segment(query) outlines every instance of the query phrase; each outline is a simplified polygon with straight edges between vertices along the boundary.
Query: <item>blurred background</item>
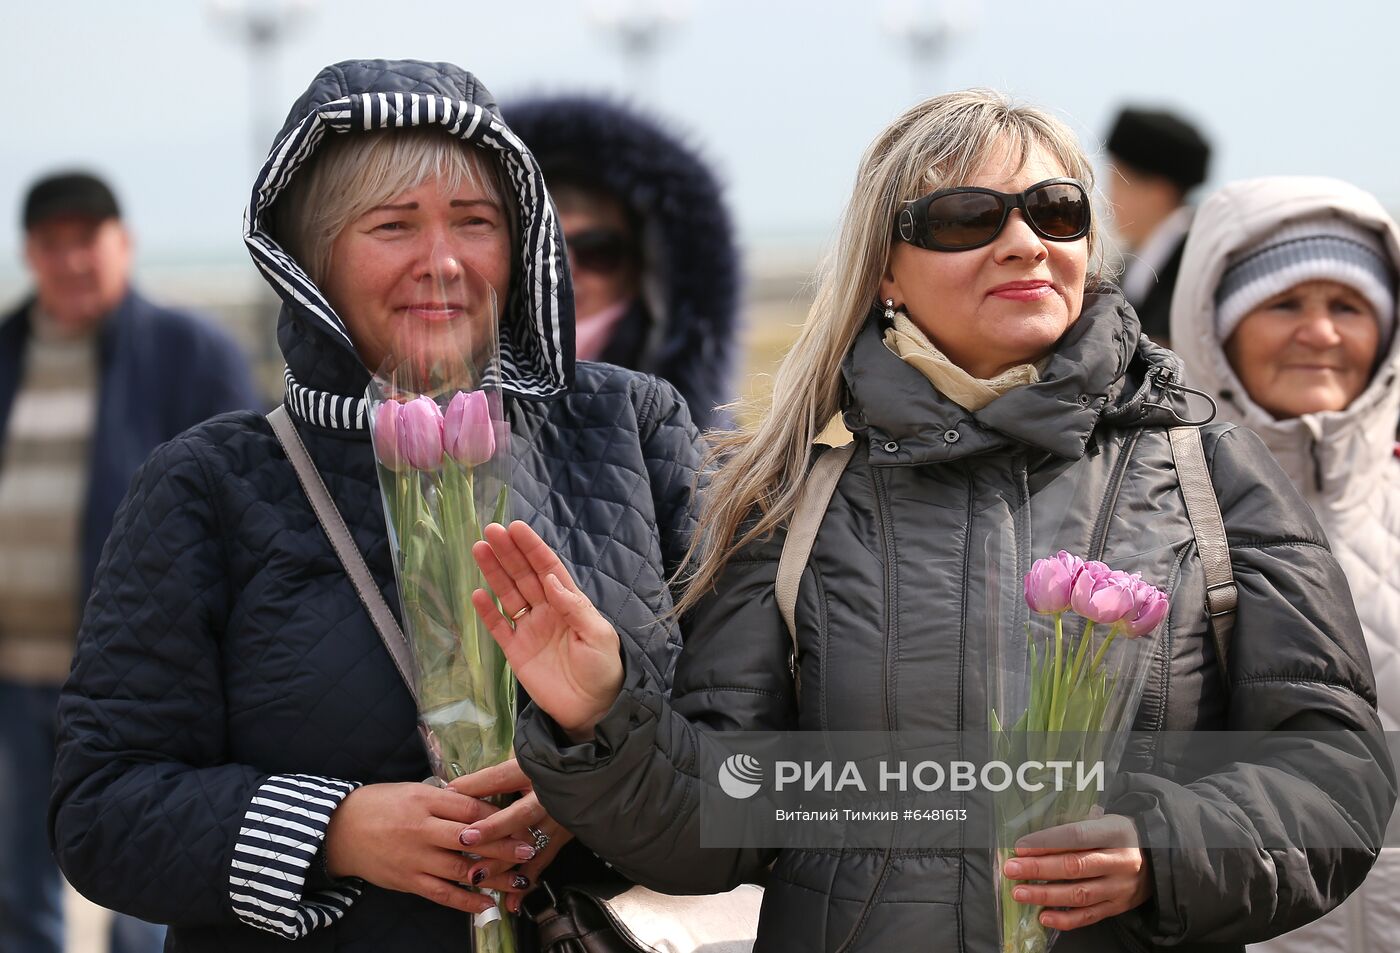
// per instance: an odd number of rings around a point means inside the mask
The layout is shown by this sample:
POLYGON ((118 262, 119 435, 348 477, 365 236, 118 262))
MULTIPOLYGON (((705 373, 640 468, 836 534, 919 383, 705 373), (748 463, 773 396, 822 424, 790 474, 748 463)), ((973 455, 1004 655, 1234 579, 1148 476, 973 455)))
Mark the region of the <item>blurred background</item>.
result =
MULTIPOLYGON (((10 91, 0 141, 0 304, 7 310, 26 293, 19 203, 30 181, 56 167, 88 167, 113 182, 138 245, 136 284, 162 302, 193 307, 231 330, 255 358, 269 399, 281 384, 268 294, 242 246, 239 227, 252 179, 288 106, 322 65, 347 58, 398 57, 451 61, 474 71, 502 102, 536 93, 607 93, 635 102, 681 133, 719 170, 739 227, 745 267, 745 391, 757 391, 805 314, 813 271, 834 231, 860 155, 872 136, 908 105, 931 94, 969 86, 991 86, 1057 111, 1094 154, 1123 102, 1169 108, 1191 118, 1213 142, 1210 177, 1202 192, 1230 179, 1278 173, 1325 174, 1349 180, 1400 207, 1400 129, 1391 113, 1394 38, 1400 30, 1400 4, 1282 0, 1266 5, 1199 0, 1158 3, 879 0, 821 5, 795 0, 539 0, 509 4, 352 0, 48 0, 5 0, 0 52, 10 91)), ((86 952, 103 949, 91 914, 78 918, 69 948, 86 952)))
POLYGON ((9 305, 25 292, 18 205, 27 183, 53 166, 89 166, 113 182, 137 241, 137 284, 158 300, 193 306, 230 327, 261 363, 261 379, 271 395, 281 385, 264 289, 240 243, 240 223, 252 177, 290 103, 322 65, 351 57, 405 57, 456 62, 476 72, 502 101, 534 93, 606 92, 635 101, 685 135, 720 172, 736 215, 745 257, 748 379, 768 367, 803 317, 812 272, 834 229, 859 157, 871 137, 910 103, 939 91, 977 85, 994 87, 1058 111, 1096 154, 1119 105, 1129 102, 1167 107, 1191 118, 1214 143, 1210 177, 1203 190, 1233 178, 1278 173, 1323 173, 1350 180, 1394 207, 1400 203, 1400 129, 1384 105, 1395 82, 1390 65, 1400 6, 1365 2, 1243 4, 1192 0, 1162 3, 892 0, 820 5, 789 0, 544 0, 512 4, 353 0, 150 0, 35 3, 7 0, 0 49, 12 90, 0 147, 0 300, 9 305))

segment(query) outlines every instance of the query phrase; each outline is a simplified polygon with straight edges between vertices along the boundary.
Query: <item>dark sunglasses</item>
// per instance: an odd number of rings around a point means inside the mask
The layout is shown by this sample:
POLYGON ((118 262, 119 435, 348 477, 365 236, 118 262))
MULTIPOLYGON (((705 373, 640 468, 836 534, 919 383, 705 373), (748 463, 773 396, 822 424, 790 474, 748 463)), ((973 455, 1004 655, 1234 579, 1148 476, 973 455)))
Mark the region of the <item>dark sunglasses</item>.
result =
POLYGON ((622 231, 606 228, 589 228, 577 232, 565 238, 565 244, 574 266, 580 269, 603 274, 614 274, 632 259, 632 243, 622 231))
POLYGON ((950 252, 976 249, 992 242, 1002 230, 1012 209, 1020 209, 1032 230, 1042 238, 1054 241, 1074 241, 1088 234, 1091 220, 1090 202, 1084 185, 1073 178, 1053 178, 1035 184, 1020 193, 1005 193, 978 187, 958 187, 939 190, 906 204, 896 216, 895 234, 898 239, 924 249, 950 252))

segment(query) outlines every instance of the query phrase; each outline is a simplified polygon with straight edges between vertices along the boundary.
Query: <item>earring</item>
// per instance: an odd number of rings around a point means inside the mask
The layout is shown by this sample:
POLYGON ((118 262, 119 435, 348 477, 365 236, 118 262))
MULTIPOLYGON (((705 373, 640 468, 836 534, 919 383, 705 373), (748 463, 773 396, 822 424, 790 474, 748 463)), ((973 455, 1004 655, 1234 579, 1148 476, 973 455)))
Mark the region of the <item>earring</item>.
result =
POLYGON ((884 316, 887 321, 893 322, 897 313, 894 307, 894 302, 892 298, 887 298, 884 303, 885 307, 884 316))

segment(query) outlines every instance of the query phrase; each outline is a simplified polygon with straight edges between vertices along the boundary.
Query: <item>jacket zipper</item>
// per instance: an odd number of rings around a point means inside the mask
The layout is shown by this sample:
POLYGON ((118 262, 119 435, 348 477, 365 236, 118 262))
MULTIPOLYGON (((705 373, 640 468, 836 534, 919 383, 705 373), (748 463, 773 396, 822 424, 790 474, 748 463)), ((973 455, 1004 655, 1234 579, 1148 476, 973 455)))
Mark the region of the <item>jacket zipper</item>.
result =
POLYGON ((886 732, 893 732, 896 719, 895 706, 891 685, 893 678, 891 644, 898 641, 898 595, 896 542, 889 510, 888 495, 883 471, 872 467, 872 480, 874 484, 878 515, 885 552, 884 589, 887 629, 882 663, 884 682, 884 724, 886 732))
MULTIPOLYGON (((1031 512, 1031 496, 1029 486, 1029 465, 1026 457, 1018 454, 1014 460, 1012 469, 1015 477, 1018 496, 1018 506, 1014 521, 1017 547, 1016 558, 1016 579, 1023 579, 1030 569, 1030 556, 1034 545, 1031 512)), ((1018 619, 1018 624, 1026 620, 1018 619)))
POLYGON ((1125 443, 1113 468, 1101 507, 1096 520, 1087 558, 1091 560, 1101 560, 1105 548, 1109 523, 1116 507, 1126 472, 1142 432, 1140 429, 1135 429, 1125 443))
MULTIPOLYGON (((961 571, 961 588, 962 596, 960 600, 959 631, 958 684, 955 709, 956 727, 960 733, 965 727, 964 721, 965 697, 965 664, 968 622, 967 595, 970 586, 971 564, 971 546, 968 542, 964 547, 961 571)), ((970 534, 974 516, 975 500, 974 482, 970 473, 964 473, 967 483, 966 506, 964 528, 970 534)))
MULTIPOLYGON (((1101 560, 1105 548, 1109 522, 1115 511, 1127 469, 1142 433, 1141 428, 1135 428, 1127 439, 1113 468, 1103 501, 1095 523, 1087 558, 1093 560, 1101 560)), ((1149 387, 1154 383, 1165 393, 1166 385, 1174 383, 1174 374, 1167 368, 1155 367, 1148 371, 1149 387)), ((1142 416, 1147 413, 1146 407, 1141 409, 1142 416)))

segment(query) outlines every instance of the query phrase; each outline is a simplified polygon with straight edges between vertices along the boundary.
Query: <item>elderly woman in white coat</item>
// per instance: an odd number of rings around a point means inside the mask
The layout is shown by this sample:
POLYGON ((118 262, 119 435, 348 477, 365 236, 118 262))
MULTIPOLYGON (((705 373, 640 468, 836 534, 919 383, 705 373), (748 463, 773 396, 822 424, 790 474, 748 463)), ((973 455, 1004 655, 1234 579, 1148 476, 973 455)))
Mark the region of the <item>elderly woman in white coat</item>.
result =
MULTIPOLYGON (((1395 436, 1400 414, 1400 337, 1396 333, 1396 282, 1400 267, 1400 229, 1373 196, 1343 182, 1326 178, 1276 177, 1235 182, 1221 189, 1199 209, 1188 240, 1171 313, 1171 341, 1185 363, 1189 381, 1218 401, 1219 419, 1245 425, 1259 434, 1316 512, 1350 584, 1375 670, 1381 720, 1387 730, 1400 730, 1400 463, 1395 436)), ((1400 850, 1385 850, 1364 886, 1341 906, 1313 924, 1250 949, 1279 953, 1375 953, 1400 947, 1400 850)))

